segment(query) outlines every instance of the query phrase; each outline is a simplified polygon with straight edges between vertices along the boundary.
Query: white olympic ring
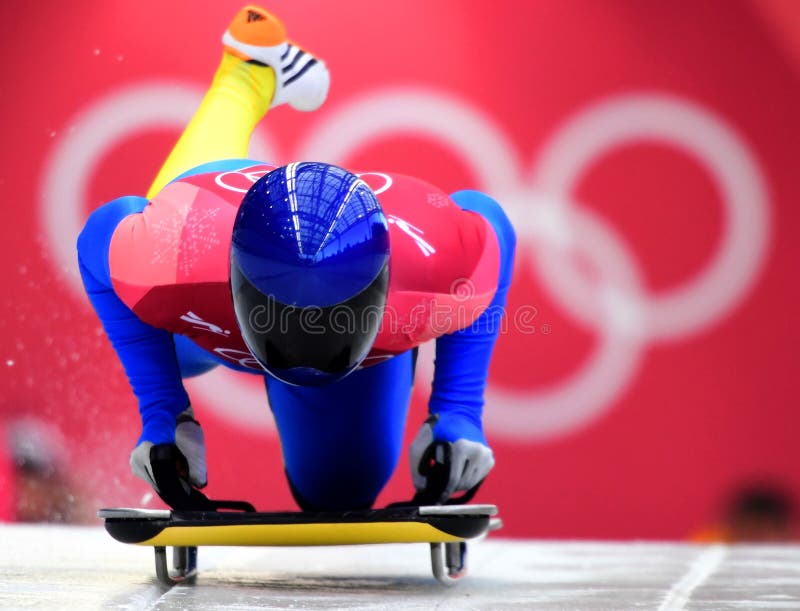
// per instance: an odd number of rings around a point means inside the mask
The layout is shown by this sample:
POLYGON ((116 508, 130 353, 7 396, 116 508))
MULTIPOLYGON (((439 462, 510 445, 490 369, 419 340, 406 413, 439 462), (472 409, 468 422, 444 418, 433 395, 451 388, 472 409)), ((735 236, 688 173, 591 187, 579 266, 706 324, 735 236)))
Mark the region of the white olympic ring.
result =
MULTIPOLYGON (((342 163, 368 141, 396 132, 416 133, 440 142, 466 162, 483 188, 505 206, 520 236, 520 255, 531 255, 546 289, 575 321, 599 332, 599 343, 582 368, 545 391, 512 391, 491 385, 487 391, 486 425, 488 430, 505 438, 542 439, 562 436, 595 421, 624 392, 638 368, 645 343, 679 338, 708 327, 743 300, 762 268, 769 238, 769 206, 764 181, 756 161, 734 130, 708 111, 685 100, 662 94, 617 96, 592 106, 561 127, 542 149, 532 182, 524 179, 520 162, 499 128, 487 116, 462 101, 436 92, 409 89, 384 91, 357 99, 336 112, 324 111, 296 158, 342 163), (569 195, 588 165, 609 149, 644 139, 656 139, 689 153, 709 170, 723 194, 726 216, 721 246, 706 269, 683 286, 656 296, 647 296, 634 258, 621 236, 587 207, 574 205, 569 195), (598 268, 602 282, 586 283, 575 263, 575 254, 590 258, 598 268), (539 263, 543 260, 558 262, 550 268, 539 263)), ((163 109, 175 106, 163 102, 177 94, 175 89, 160 88, 157 104, 151 96, 155 90, 146 86, 106 100, 85 114, 82 126, 88 132, 83 150, 65 154, 66 142, 56 148, 45 175, 45 227, 58 261, 72 268, 74 241, 85 215, 80 204, 91 169, 113 144, 133 131, 163 123, 163 109), (93 116, 113 113, 116 129, 108 133, 106 122, 94 120, 93 116), (55 188, 53 175, 61 177, 60 189, 55 188), (75 154, 85 159, 76 168, 75 154), (65 237, 65 227, 75 232, 65 237)), ((192 391, 200 391, 213 409, 231 411, 231 389, 239 384, 240 376, 221 369, 189 383, 192 391)), ((236 418, 252 428, 256 416, 263 412, 263 390, 236 406, 248 409, 236 418)), ((425 345, 420 358, 420 379, 429 382, 432 375, 432 347, 425 345)), ((185 123, 188 112, 172 124, 185 123)))
POLYGON ((386 191, 391 187, 393 183, 393 179, 389 176, 383 173, 377 172, 365 172, 357 174, 359 178, 363 179, 364 176, 377 176, 384 180, 384 184, 379 187, 371 187, 371 189, 375 195, 379 195, 386 191))
POLYGON ((251 184, 254 184, 261 178, 269 172, 268 170, 246 172, 242 172, 238 170, 234 170, 218 174, 215 179, 215 183, 219 186, 230 191, 242 193, 247 193, 248 189, 244 189, 227 183, 224 179, 225 178, 230 175, 234 175, 243 177, 248 180, 251 184))
MULTIPOLYGON (((559 206, 569 205, 570 194, 589 165, 611 149, 644 139, 663 142, 691 155, 709 171, 720 191, 725 209, 725 225, 720 246, 708 266, 683 286, 655 296, 619 294, 629 310, 637 312, 644 321, 639 330, 648 340, 675 339, 698 331, 726 313, 746 294, 762 265, 768 244, 769 230, 769 211, 767 191, 757 163, 735 131, 705 109, 681 99, 667 96, 626 95, 591 106, 561 128, 558 133, 545 148, 546 154, 541 157, 534 182, 559 206)), ((597 313, 590 312, 585 301, 561 298, 561 303, 577 318, 594 326, 590 321, 597 313)), ((553 287, 559 282, 552 270, 559 265, 539 266, 539 272, 547 275, 553 287)), ((566 290, 555 292, 562 297, 570 293, 566 290)))

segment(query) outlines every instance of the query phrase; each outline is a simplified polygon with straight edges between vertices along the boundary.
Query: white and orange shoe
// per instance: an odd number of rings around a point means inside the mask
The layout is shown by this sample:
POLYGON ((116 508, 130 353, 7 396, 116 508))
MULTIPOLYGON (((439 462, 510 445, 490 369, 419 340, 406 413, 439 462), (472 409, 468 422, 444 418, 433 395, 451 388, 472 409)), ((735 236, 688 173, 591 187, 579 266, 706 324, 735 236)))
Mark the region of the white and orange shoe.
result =
POLYGON ((222 39, 223 45, 227 51, 245 60, 258 62, 273 68, 276 76, 276 88, 270 108, 287 103, 294 109, 302 111, 313 111, 320 107, 326 99, 330 83, 330 75, 324 63, 318 58, 289 41, 283 23, 265 9, 252 5, 248 5, 241 9, 234 18, 222 39))

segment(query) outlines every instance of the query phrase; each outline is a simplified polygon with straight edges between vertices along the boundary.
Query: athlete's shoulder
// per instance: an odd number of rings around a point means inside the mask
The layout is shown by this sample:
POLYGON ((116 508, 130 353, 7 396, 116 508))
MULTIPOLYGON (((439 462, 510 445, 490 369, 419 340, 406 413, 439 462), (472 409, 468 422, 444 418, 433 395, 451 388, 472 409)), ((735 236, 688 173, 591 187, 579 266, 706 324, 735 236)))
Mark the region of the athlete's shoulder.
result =
MULTIPOLYGON (((437 252, 438 256, 429 261, 443 263, 445 258, 453 257, 468 265, 470 260, 480 251, 486 238, 487 224, 483 218, 459 206, 454 199, 440 188, 425 180, 407 175, 389 172, 362 172, 358 174, 374 191, 386 215, 390 227, 405 234, 413 239, 413 247, 426 258, 437 252)), ((406 243, 406 238, 392 243, 400 246, 406 243)))
POLYGON ((394 173, 364 172, 359 175, 375 192, 385 212, 389 226, 391 251, 389 295, 384 317, 384 324, 375 344, 376 354, 401 352, 428 340, 467 326, 488 306, 497 288, 498 272, 498 246, 488 222, 482 215, 463 209, 442 189, 422 179, 394 173))
POLYGON ((392 277, 390 289, 437 295, 448 294, 455 282, 465 279, 481 280, 481 289, 494 290, 489 285, 496 281, 496 240, 485 218, 480 215, 462 208, 441 189, 424 180, 399 173, 361 173, 362 178, 373 188, 385 212, 390 230, 392 277), (494 267, 494 278, 485 277, 481 269, 494 267))
POLYGON ((176 178, 155 195, 139 214, 131 214, 118 224, 111 241, 108 258, 111 279, 117 293, 130 306, 138 302, 154 287, 166 287, 176 285, 195 285, 227 282, 229 272, 228 253, 233 223, 242 198, 252 184, 276 167, 262 162, 241 159, 214 162, 196 167, 176 178))
POLYGON ((392 172, 386 172, 370 171, 357 174, 375 193, 385 210, 390 213, 399 207, 433 210, 456 206, 443 190, 427 181, 413 176, 392 172))

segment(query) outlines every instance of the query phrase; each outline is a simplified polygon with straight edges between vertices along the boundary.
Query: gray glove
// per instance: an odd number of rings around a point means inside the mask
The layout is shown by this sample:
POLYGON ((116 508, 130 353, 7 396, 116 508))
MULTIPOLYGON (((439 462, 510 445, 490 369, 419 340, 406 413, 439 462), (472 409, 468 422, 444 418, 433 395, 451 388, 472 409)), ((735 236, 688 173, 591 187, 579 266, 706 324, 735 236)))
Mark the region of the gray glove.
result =
MULTIPOLYGON (((191 405, 176 418, 176 425, 175 444, 187 461, 189 469, 189 482, 197 488, 204 488, 207 484, 207 472, 203 431, 198 421, 194 419, 194 413, 191 405)), ((133 451, 130 456, 130 465, 133 473, 151 485, 155 491, 159 491, 154 478, 150 462, 150 453, 153 443, 148 441, 142 441, 133 451)))
MULTIPOLYGON (((465 491, 471 489, 483 480, 494 466, 495 462, 492 450, 486 445, 481 442, 460 438, 448 443, 450 447, 450 466, 448 482, 438 501, 445 502, 457 491, 465 491)), ((427 478, 419 469, 429 447, 434 443, 443 441, 436 438, 436 429, 437 423, 435 419, 429 419, 423 425, 410 447, 409 452, 412 479, 416 490, 420 491, 425 489, 428 483, 427 478)), ((445 462, 443 447, 437 447, 437 455, 433 457, 440 463, 445 462)))

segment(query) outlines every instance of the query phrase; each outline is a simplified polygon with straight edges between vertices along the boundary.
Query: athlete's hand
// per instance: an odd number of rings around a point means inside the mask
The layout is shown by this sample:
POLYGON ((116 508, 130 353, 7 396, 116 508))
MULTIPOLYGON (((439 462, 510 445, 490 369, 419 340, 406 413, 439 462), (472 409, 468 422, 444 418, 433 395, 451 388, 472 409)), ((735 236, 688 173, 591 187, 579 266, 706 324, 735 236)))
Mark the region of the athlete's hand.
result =
MULTIPOLYGON (((187 473, 178 474, 198 489, 207 486, 207 472, 203 431, 199 423, 194 417, 193 409, 189 407, 176 418, 175 445, 180 458, 185 459, 187 473)), ((151 485, 155 491, 159 493, 159 487, 156 482, 151 462, 151 450, 155 444, 146 440, 140 442, 130 455, 130 463, 133 473, 151 485)))
POLYGON ((428 417, 411 445, 409 453, 412 477, 415 488, 419 491, 425 490, 429 481, 425 473, 425 461, 429 459, 432 446, 437 444, 433 458, 440 463, 446 462, 442 444, 449 446, 449 474, 446 486, 438 499, 440 503, 447 501, 455 492, 469 490, 479 484, 488 474, 495 464, 493 453, 486 442, 483 432, 474 423, 457 413, 446 412, 428 417))
POLYGON ((190 407, 179 415, 176 421, 176 444, 178 448, 187 459, 189 474, 189 480, 196 488, 204 488, 207 484, 207 478, 206 455, 203 431, 199 423, 194 417, 193 409, 190 407))

